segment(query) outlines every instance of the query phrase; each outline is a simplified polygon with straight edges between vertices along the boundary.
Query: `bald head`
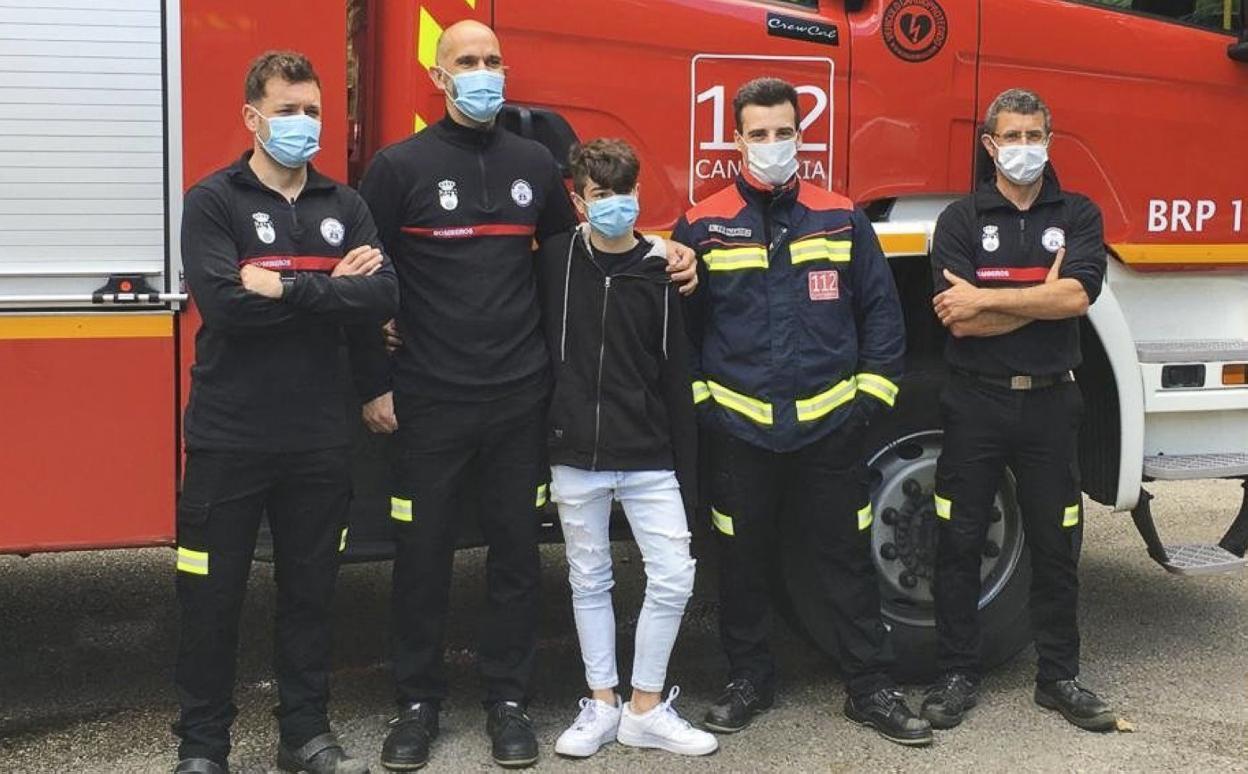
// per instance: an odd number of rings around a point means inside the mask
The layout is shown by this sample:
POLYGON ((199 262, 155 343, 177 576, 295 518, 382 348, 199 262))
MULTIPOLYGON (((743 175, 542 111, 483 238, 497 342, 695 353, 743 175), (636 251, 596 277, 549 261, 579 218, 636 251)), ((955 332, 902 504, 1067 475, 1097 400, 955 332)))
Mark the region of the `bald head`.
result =
POLYGON ((452 73, 466 69, 473 69, 483 63, 489 65, 492 58, 501 66, 501 53, 498 39, 491 28, 477 20, 463 20, 446 28, 439 38, 436 50, 437 64, 452 73))

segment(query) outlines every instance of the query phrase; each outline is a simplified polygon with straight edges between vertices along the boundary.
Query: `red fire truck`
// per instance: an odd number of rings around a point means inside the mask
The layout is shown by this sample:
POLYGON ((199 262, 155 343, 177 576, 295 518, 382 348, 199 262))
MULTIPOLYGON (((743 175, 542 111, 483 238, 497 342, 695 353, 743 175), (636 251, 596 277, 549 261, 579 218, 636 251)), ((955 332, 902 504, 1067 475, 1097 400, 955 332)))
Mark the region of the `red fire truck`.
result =
MULTIPOLYGON (((1091 499, 1133 514, 1150 555, 1173 572, 1198 572, 1236 567, 1248 538, 1248 506, 1235 517, 1222 546, 1166 545, 1157 536, 1144 487, 1149 480, 1248 476, 1248 152, 1248 48, 1241 0, 541 0, 305 0, 297 4, 218 0, 29 0, 0 11, 0 553, 171 544, 181 458, 179 437, 197 318, 184 293, 178 242, 181 194, 190 183, 230 162, 251 143, 239 118, 244 68, 265 48, 294 48, 311 55, 322 77, 326 123, 318 166, 335 177, 357 180, 373 152, 441 117, 441 98, 427 77, 441 29, 460 18, 476 18, 496 28, 509 66, 505 126, 549 145, 559 159, 576 139, 607 135, 628 138, 642 153, 643 226, 664 232, 692 202, 728 183, 740 164, 732 147, 731 95, 744 80, 769 73, 795 82, 803 102, 801 174, 816 184, 846 192, 871 214, 906 306, 909 364, 897 411, 872 433, 874 544, 888 616, 918 664, 931 645, 931 489, 941 434, 935 403, 943 331, 931 315, 928 252, 936 215, 973 186, 979 120, 992 96, 1011 85, 1032 88, 1051 103, 1058 127, 1051 149, 1065 187, 1089 194, 1103 209, 1110 259, 1107 286, 1082 328, 1086 363, 1078 375, 1088 408, 1081 446, 1084 488, 1091 499)), ((1028 570, 1013 487, 1004 482, 983 568, 986 641, 994 662, 1022 647, 1028 570)), ((385 554, 385 445, 360 433, 352 550, 366 556, 385 554)))

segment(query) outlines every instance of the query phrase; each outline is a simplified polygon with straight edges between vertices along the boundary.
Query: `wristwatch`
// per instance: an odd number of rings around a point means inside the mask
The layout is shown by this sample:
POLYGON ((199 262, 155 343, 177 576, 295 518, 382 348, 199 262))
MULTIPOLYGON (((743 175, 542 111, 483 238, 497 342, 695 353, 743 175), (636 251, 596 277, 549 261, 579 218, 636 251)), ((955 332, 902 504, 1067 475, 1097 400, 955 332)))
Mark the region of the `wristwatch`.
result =
POLYGON ((297 274, 293 271, 280 271, 280 280, 282 287, 282 297, 286 296, 294 286, 297 274))

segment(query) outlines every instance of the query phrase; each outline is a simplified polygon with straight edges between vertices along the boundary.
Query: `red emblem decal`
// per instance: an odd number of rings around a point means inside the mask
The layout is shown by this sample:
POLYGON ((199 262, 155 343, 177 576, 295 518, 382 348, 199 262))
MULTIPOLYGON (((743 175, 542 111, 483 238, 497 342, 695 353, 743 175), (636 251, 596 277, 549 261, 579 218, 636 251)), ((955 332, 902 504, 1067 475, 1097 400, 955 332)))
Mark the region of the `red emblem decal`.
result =
POLYGON ((808 287, 810 300, 815 301, 839 300, 839 273, 835 270, 826 270, 824 271, 813 271, 808 274, 808 287))

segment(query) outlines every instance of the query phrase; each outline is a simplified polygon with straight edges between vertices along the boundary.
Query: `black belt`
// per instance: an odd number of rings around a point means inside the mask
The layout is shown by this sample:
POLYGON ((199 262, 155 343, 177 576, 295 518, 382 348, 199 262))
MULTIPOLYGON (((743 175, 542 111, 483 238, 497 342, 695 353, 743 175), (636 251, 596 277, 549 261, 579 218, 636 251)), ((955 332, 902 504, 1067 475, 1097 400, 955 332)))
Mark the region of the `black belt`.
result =
POLYGON ((989 376, 955 368, 951 368, 952 373, 1006 389, 1024 391, 1048 388, 1059 384, 1076 382, 1072 371, 1067 371, 1059 374, 1039 375, 989 376))

